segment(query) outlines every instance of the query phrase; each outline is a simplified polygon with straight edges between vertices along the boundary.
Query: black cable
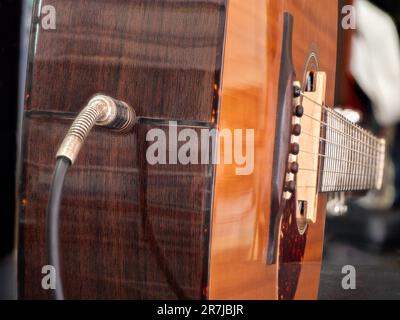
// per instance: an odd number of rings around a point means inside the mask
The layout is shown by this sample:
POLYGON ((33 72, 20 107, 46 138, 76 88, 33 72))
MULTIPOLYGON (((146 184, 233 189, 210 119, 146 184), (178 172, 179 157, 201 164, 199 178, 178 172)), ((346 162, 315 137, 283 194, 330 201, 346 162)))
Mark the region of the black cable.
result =
POLYGON ((93 126, 97 125, 122 133, 130 132, 137 121, 135 111, 126 103, 101 94, 94 96, 76 118, 61 145, 56 155, 57 161, 50 189, 48 206, 47 211, 47 239, 49 264, 55 269, 56 279, 54 294, 55 299, 64 301, 64 297, 59 254, 60 250, 59 232, 60 226, 59 220, 64 181, 66 175, 69 168, 75 161, 83 145, 85 140, 93 126))
POLYGON ((59 252, 60 252, 59 247, 59 224, 60 208, 65 176, 71 164, 70 160, 64 157, 60 157, 57 161, 50 189, 49 199, 47 213, 47 237, 49 264, 55 268, 56 276, 56 287, 54 291, 54 296, 56 300, 64 300, 63 285, 62 283, 59 252))

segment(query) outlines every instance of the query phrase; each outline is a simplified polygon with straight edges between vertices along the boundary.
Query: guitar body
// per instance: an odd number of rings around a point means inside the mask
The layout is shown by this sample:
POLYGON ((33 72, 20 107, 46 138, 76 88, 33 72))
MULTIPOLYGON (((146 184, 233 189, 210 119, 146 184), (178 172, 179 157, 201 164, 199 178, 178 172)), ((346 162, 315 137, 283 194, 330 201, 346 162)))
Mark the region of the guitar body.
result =
MULTIPOLYGON (((27 91, 21 136, 20 183, 18 195, 19 217, 19 297, 25 299, 50 299, 51 292, 42 288, 43 267, 48 264, 46 242, 46 206, 56 152, 73 119, 92 95, 99 92, 124 100, 135 108, 140 121, 128 135, 118 135, 95 127, 65 181, 61 212, 60 235, 62 276, 66 299, 317 299, 322 255, 325 217, 325 195, 319 196, 316 222, 309 225, 305 234, 300 234, 295 223, 296 203, 288 201, 278 216, 276 241, 274 245, 275 259, 269 261, 268 254, 271 249, 271 224, 276 147, 282 67, 285 13, 292 17, 292 67, 298 81, 303 84, 309 71, 326 73, 326 103, 333 106, 335 82, 338 3, 331 0, 255 0, 131 1, 109 0, 100 1, 44 0, 35 2, 27 91), (151 129, 162 129, 172 136, 174 127, 178 133, 185 129, 255 129, 254 171, 248 176, 236 176, 234 165, 221 164, 187 165, 148 165, 146 133, 151 129), (56 30, 44 30, 40 25, 42 8, 49 4, 56 8, 57 24, 56 30), (177 121, 175 128, 169 121, 177 121)), ((286 162, 279 166, 285 170, 286 162)))

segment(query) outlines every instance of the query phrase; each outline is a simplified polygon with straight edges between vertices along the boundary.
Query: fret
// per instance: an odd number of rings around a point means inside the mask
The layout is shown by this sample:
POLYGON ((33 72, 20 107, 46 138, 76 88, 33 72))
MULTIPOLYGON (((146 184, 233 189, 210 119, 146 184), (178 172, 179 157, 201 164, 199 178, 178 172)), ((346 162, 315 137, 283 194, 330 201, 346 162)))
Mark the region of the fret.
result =
POLYGON ((360 139, 361 143, 359 144, 360 154, 359 153, 360 160, 361 164, 362 162, 362 166, 359 170, 361 175, 359 178, 359 190, 364 190, 363 179, 364 174, 365 176, 365 172, 367 169, 367 164, 364 157, 364 150, 365 144, 364 137, 365 139, 364 133, 361 129, 359 135, 360 135, 360 139))
MULTIPOLYGON (((348 164, 346 164, 345 167, 345 176, 344 185, 343 189, 346 191, 350 189, 349 186, 349 171, 348 164)), ((347 149, 345 155, 345 159, 349 159, 349 148, 350 150, 349 142, 349 138, 350 137, 346 136, 345 141, 345 146, 347 149)), ((346 135, 350 134, 349 128, 348 124, 344 122, 345 131, 346 135)))
MULTIPOLYGON (((350 160, 351 158, 351 141, 350 137, 351 133, 351 128, 349 124, 347 122, 346 124, 348 137, 347 135, 347 144, 349 148, 349 150, 346 158, 350 160)), ((351 189, 351 168, 347 163, 346 165, 347 170, 347 174, 346 191, 352 190, 351 189)))
MULTIPOLYGON (((330 158, 329 163, 329 171, 330 169, 329 178, 329 182, 328 186, 333 186, 333 181, 334 175, 332 174, 333 170, 334 161, 333 158, 334 154, 333 149, 331 144, 329 147, 329 154, 330 158)), ((328 129, 330 130, 329 131, 330 141, 333 141, 334 137, 334 132, 333 127, 334 129, 334 123, 333 118, 331 114, 329 114, 330 122, 332 127, 328 129)))
POLYGON ((377 140, 373 139, 371 145, 371 152, 373 156, 373 168, 372 173, 373 183, 375 187, 377 180, 376 176, 377 158, 376 145, 376 141, 377 140))
POLYGON ((376 144, 377 148, 376 146, 377 152, 376 150, 377 156, 377 161, 376 159, 377 165, 376 163, 377 180, 377 184, 379 183, 380 175, 380 171, 379 169, 381 157, 380 146, 380 141, 378 140, 376 140, 376 144))
MULTIPOLYGON (((332 185, 331 180, 332 175, 331 173, 332 169, 331 164, 332 164, 332 160, 330 159, 328 159, 327 164, 328 175, 327 176, 327 181, 326 185, 328 186, 332 185)), ((330 126, 331 127, 327 128, 327 139, 328 141, 332 141, 332 128, 333 124, 331 118, 332 120, 332 118, 331 114, 328 114, 327 119, 329 119, 328 124, 329 122, 330 126)), ((332 150, 331 152, 332 146, 328 144, 328 148, 327 149, 329 158, 330 157, 332 156, 332 150)))
MULTIPOLYGON (((333 183, 333 173, 332 175, 333 167, 333 161, 334 163, 333 156, 334 154, 332 148, 333 150, 333 146, 330 142, 328 145, 328 155, 329 159, 327 159, 328 161, 328 166, 327 171, 328 169, 328 181, 327 186, 330 186, 332 189, 333 183)), ((334 132, 333 127, 334 129, 334 123, 333 118, 331 114, 328 114, 329 121, 328 136, 328 141, 333 141, 334 137, 334 132)))
POLYGON ((376 171, 378 157, 377 148, 377 142, 374 138, 373 143, 373 148, 374 162, 373 171, 374 183, 376 186, 377 180, 377 169, 376 171))
POLYGON ((376 140, 374 139, 372 139, 371 148, 371 152, 373 156, 373 168, 372 172, 373 184, 375 186, 377 181, 376 176, 377 159, 376 144, 376 140))
MULTIPOLYGON (((332 190, 333 178, 333 172, 332 174, 333 168, 333 155, 332 146, 329 142, 328 147, 328 155, 330 158, 327 163, 327 170, 329 170, 327 177, 327 181, 326 186, 327 186, 327 190, 332 190)), ((333 121, 333 117, 331 113, 328 113, 327 116, 328 117, 330 126, 327 131, 328 139, 326 140, 330 141, 333 141, 333 121)))
POLYGON ((357 140, 358 142, 358 133, 355 127, 353 127, 353 138, 354 136, 353 145, 353 149, 354 149, 353 153, 354 157, 354 161, 352 173, 354 173, 353 176, 353 184, 352 188, 353 190, 357 190, 357 175, 358 165, 357 156, 358 158, 357 149, 358 145, 357 140))
MULTIPOLYGON (((368 132, 364 130, 364 162, 367 164, 371 164, 371 160, 368 155, 369 149, 369 144, 368 146, 369 139, 368 141, 369 136, 368 132)), ((369 189, 368 178, 369 180, 369 172, 371 168, 372 167, 368 166, 365 169, 364 174, 364 178, 363 189, 365 190, 369 189)))
MULTIPOLYGON (((335 157, 340 159, 340 155, 338 153, 337 141, 339 132, 338 123, 338 122, 337 118, 333 118, 334 120, 334 126, 336 130, 333 133, 333 141, 335 144, 333 147, 333 149, 335 157)), ((333 188, 336 192, 338 184, 338 179, 339 175, 333 173, 333 188)), ((333 172, 335 172, 339 171, 338 167, 339 163, 339 161, 335 159, 333 163, 333 172)))
MULTIPOLYGON (((349 169, 349 189, 352 190, 353 188, 354 180, 353 182, 354 177, 353 173, 354 173, 353 163, 354 159, 354 139, 351 139, 349 136, 350 147, 349 162, 350 160, 349 169)), ((350 136, 354 137, 354 134, 353 129, 350 125, 349 128, 350 136)))
POLYGON ((359 130, 360 143, 358 143, 359 149, 359 158, 361 165, 359 169, 360 174, 358 184, 358 190, 363 190, 363 176, 366 169, 366 164, 364 160, 363 153, 363 149, 365 145, 364 138, 364 134, 362 130, 359 130))
MULTIPOLYGON (((346 191, 350 190, 350 180, 349 176, 350 172, 348 164, 346 162, 346 168, 345 172, 346 172, 345 182, 343 190, 346 191)), ((347 149, 345 158, 348 159, 350 158, 350 151, 349 153, 350 145, 350 140, 348 136, 346 136, 346 140, 345 145, 347 149)), ((350 131, 349 126, 345 121, 345 133, 348 135, 350 135, 350 131)))
MULTIPOLYGON (((370 157, 369 160, 370 166, 368 176, 368 187, 369 189, 373 188, 373 178, 372 180, 373 174, 373 158, 372 149, 373 148, 369 147, 368 152, 370 157)), ((373 138, 371 134, 369 132, 368 137, 368 142, 370 146, 372 144, 373 138)))
POLYGON ((358 164, 356 167, 355 174, 356 172, 355 190, 359 190, 360 188, 360 183, 359 174, 361 166, 360 154, 361 142, 361 137, 360 132, 357 127, 355 127, 356 135, 356 161, 358 164))
MULTIPOLYGON (((370 178, 370 182, 369 187, 372 188, 373 188, 374 184, 374 175, 373 169, 375 165, 374 163, 373 148, 370 147, 369 149, 369 153, 371 157, 370 160, 371 166, 369 174, 370 178)), ((371 134, 370 135, 370 140, 369 138, 370 144, 371 146, 374 140, 371 134)))
POLYGON ((367 151, 367 145, 366 147, 367 142, 366 137, 366 133, 363 129, 363 136, 362 141, 363 139, 362 151, 362 155, 363 163, 364 163, 366 167, 363 171, 363 174, 361 184, 362 189, 365 190, 367 189, 366 181, 368 169, 368 160, 366 156, 365 155, 367 151))
POLYGON ((372 158, 372 163, 371 178, 372 182, 371 183, 374 187, 376 183, 375 169, 376 167, 376 158, 375 154, 374 147, 375 138, 373 137, 372 136, 371 142, 371 146, 370 151, 372 158))
POLYGON ((380 150, 379 169, 379 177, 377 185, 377 189, 379 189, 382 187, 384 174, 384 169, 386 153, 385 154, 386 148, 386 144, 385 140, 381 139, 383 140, 379 140, 380 146, 380 150))
MULTIPOLYGON (((343 182, 343 171, 344 163, 342 162, 341 161, 338 165, 338 172, 340 172, 340 174, 338 174, 338 181, 337 188, 340 189, 342 188, 343 182)), ((338 135, 338 141, 337 141, 339 152, 339 158, 343 160, 344 156, 343 151, 344 151, 343 144, 343 138, 346 136, 342 135, 338 135)), ((339 119, 338 122, 338 128, 341 132, 345 132, 343 130, 343 123, 341 119, 339 119)))
POLYGON ((359 178, 360 171, 361 167, 362 169, 362 164, 360 155, 362 143, 361 142, 361 136, 360 132, 356 126, 356 139, 357 137, 356 144, 356 161, 358 164, 356 168, 356 174, 357 174, 356 178, 356 182, 355 189, 358 190, 360 189, 360 176, 359 178))
MULTIPOLYGON (((342 159, 346 159, 346 156, 345 141, 347 137, 348 136, 342 135, 341 136, 339 140, 339 148, 341 149, 340 154, 340 158, 342 159)), ((340 172, 341 172, 339 181, 339 189, 343 189, 345 182, 345 171, 346 163, 341 162, 340 167, 340 172)), ((345 133, 345 124, 341 118, 339 122, 339 127, 342 132, 345 133)))
MULTIPOLYGON (((366 149, 366 153, 368 156, 367 160, 366 160, 369 166, 367 169, 366 176, 366 188, 369 189, 370 189, 370 179, 371 163, 371 159, 369 155, 370 149, 368 146, 366 149)), ((370 140, 370 136, 368 132, 366 134, 366 141, 369 146, 370 140)))
MULTIPOLYGON (((354 179, 355 177, 353 173, 355 172, 355 168, 353 162, 355 159, 355 154, 354 150, 355 146, 354 139, 351 139, 351 147, 352 151, 351 152, 351 156, 350 158, 352 162, 350 166, 351 170, 350 171, 350 176, 351 178, 350 187, 352 191, 354 188, 354 179)), ((353 138, 355 133, 353 127, 349 127, 351 128, 351 134, 353 138)))
POLYGON ((354 153, 353 151, 354 157, 354 161, 352 173, 354 173, 353 176, 353 181, 352 188, 353 190, 357 190, 357 171, 359 166, 358 163, 357 159, 358 155, 357 151, 358 143, 357 144, 358 138, 358 132, 355 127, 352 127, 353 131, 353 138, 354 136, 353 145, 354 153))
MULTIPOLYGON (((349 136, 350 134, 350 132, 348 124, 345 121, 344 124, 345 129, 344 131, 346 136, 345 139, 345 145, 347 149, 345 155, 345 159, 349 160, 350 158, 350 149, 351 149, 349 136)), ((345 190, 350 189, 349 185, 350 183, 349 172, 350 174, 349 166, 347 162, 345 165, 345 176, 343 189, 345 190)))
POLYGON ((328 142, 329 148, 329 157, 333 159, 329 161, 329 179, 327 186, 327 190, 333 191, 335 186, 335 181, 334 183, 335 175, 333 172, 336 170, 334 168, 335 160, 333 160, 334 156, 334 149, 333 151, 334 146, 331 142, 335 141, 334 140, 335 130, 333 130, 335 127, 335 119, 331 113, 330 112, 328 117, 329 117, 331 125, 331 128, 329 128, 329 140, 328 138, 329 144, 328 142))
MULTIPOLYGON (((371 148, 369 146, 368 148, 368 153, 369 157, 368 161, 370 165, 369 170, 368 168, 368 173, 367 184, 369 190, 371 188, 371 184, 372 168, 373 160, 371 152, 371 148)), ((371 136, 368 132, 367 141, 368 141, 368 145, 370 145, 372 141, 371 138, 371 136)))
MULTIPOLYGON (((336 170, 338 160, 336 159, 338 158, 337 153, 337 149, 336 145, 332 145, 332 157, 333 159, 332 166, 332 188, 335 192, 336 189, 337 179, 337 174, 334 174, 333 171, 334 173, 337 169, 336 170)), ((336 129, 332 131, 333 142, 336 142, 337 136, 337 120, 336 118, 332 116, 332 118, 333 128, 336 129)))
MULTIPOLYGON (((346 164, 347 170, 347 189, 350 190, 351 188, 351 166, 350 164, 346 164)), ((349 147, 348 154, 346 158, 346 159, 350 161, 351 159, 352 148, 351 141, 351 140, 348 136, 347 138, 347 144, 349 147)), ((350 137, 351 133, 351 129, 349 125, 347 124, 346 123, 347 129, 347 133, 350 137)))
POLYGON ((365 168, 366 170, 365 165, 366 165, 363 160, 363 155, 362 155, 364 143, 363 140, 363 135, 362 130, 361 132, 357 126, 358 134, 358 138, 359 142, 357 143, 358 155, 358 160, 359 164, 358 169, 358 173, 357 190, 361 190, 362 188, 362 176, 364 172, 365 168))
MULTIPOLYGON (((334 189, 334 181, 335 175, 332 173, 334 170, 335 161, 334 156, 334 145, 332 144, 330 144, 330 149, 329 147, 330 153, 329 155, 330 159, 330 163, 329 168, 330 172, 329 177, 330 177, 328 187, 329 185, 331 190, 334 189)), ((332 128, 330 128, 330 141, 334 141, 335 133, 337 131, 333 130, 335 127, 334 117, 331 115, 330 114, 331 124, 332 128)))
MULTIPOLYGON (((318 190, 323 193, 324 180, 325 178, 323 173, 325 169, 325 166, 324 159, 320 158, 319 160, 318 167, 319 172, 320 172, 318 180, 318 190)), ((325 153, 326 151, 326 130, 325 126, 321 126, 321 130, 320 137, 321 135, 320 142, 320 152, 325 153)), ((327 122, 326 116, 324 111, 322 111, 321 117, 322 121, 327 122)))
POLYGON ((362 180, 362 176, 364 173, 366 163, 364 161, 362 153, 363 152, 364 142, 364 135, 362 131, 357 126, 359 141, 361 142, 357 143, 358 147, 358 157, 360 164, 358 171, 360 175, 358 177, 358 185, 357 183, 358 190, 362 190, 363 189, 362 180))
POLYGON ((365 172, 364 179, 364 189, 369 189, 368 182, 368 176, 370 168, 370 160, 368 156, 369 148, 367 145, 368 145, 368 134, 365 130, 364 132, 365 150, 365 156, 364 154, 366 165, 367 163, 367 168, 365 172))
MULTIPOLYGON (((342 182, 341 189, 344 190, 346 189, 347 181, 347 163, 343 163, 342 166, 342 182)), ((341 156, 343 159, 347 159, 348 153, 348 147, 347 145, 348 137, 349 136, 345 135, 343 139, 342 144, 344 146, 343 151, 341 156)), ((342 125, 342 129, 347 135, 347 127, 348 127, 345 121, 343 119, 341 121, 342 125)))
MULTIPOLYGON (((369 166, 367 176, 367 185, 368 189, 371 189, 371 180, 372 174, 373 158, 371 156, 371 148, 368 148, 368 153, 369 157, 368 160, 369 166)), ((369 144, 372 142, 371 137, 368 133, 368 135, 367 140, 369 144)))
MULTIPOLYGON (((332 129, 331 129, 333 125, 332 120, 331 121, 332 117, 331 114, 327 114, 327 118, 329 126, 327 129, 327 139, 328 141, 332 141, 332 129)), ((332 171, 332 166, 331 168, 332 160, 330 159, 324 159, 327 160, 327 170, 328 172, 326 182, 326 186, 330 186, 332 183, 331 184, 331 179, 332 175, 330 171, 332 171)), ((327 149, 327 153, 330 158, 332 155, 331 148, 333 147, 329 144, 328 143, 327 149)))
MULTIPOLYGON (((343 159, 347 159, 347 144, 346 146, 347 140, 347 134, 346 132, 347 126, 343 119, 341 121, 342 129, 345 134, 342 141, 343 151, 341 156, 343 159)), ((342 164, 342 170, 341 168, 342 174, 341 185, 341 189, 344 189, 346 185, 346 170, 347 164, 345 163, 342 164)))
POLYGON ((363 190, 366 190, 367 188, 367 180, 368 172, 369 168, 368 159, 366 156, 367 151, 368 153, 367 142, 367 136, 366 131, 363 130, 363 140, 364 144, 362 150, 363 148, 363 153, 362 158, 363 156, 363 161, 367 166, 363 172, 362 182, 362 186, 363 190))
MULTIPOLYGON (((326 168, 326 163, 324 158, 320 159, 320 183, 319 188, 320 192, 325 192, 324 188, 326 184, 326 176, 325 172, 326 168)), ((321 137, 323 137, 323 149, 321 149, 325 155, 327 151, 327 129, 324 125, 321 129, 321 137)), ((323 111, 322 116, 323 121, 327 123, 328 123, 327 114, 326 116, 326 111, 323 111)))

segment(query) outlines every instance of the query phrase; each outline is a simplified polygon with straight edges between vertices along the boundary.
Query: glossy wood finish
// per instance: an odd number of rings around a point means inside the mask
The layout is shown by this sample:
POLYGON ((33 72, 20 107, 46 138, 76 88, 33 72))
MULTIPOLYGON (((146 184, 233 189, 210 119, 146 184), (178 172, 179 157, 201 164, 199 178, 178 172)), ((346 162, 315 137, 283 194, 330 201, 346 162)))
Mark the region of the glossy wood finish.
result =
POLYGON ((37 36, 33 60, 33 69, 32 88, 27 103, 27 109, 78 112, 93 94, 99 92, 115 96, 135 107, 137 114, 143 117, 162 118, 181 120, 193 120, 210 121, 212 109, 214 85, 217 70, 221 70, 225 7, 225 0, 194 0, 190 1, 174 0, 119 0, 86 0, 79 3, 73 0, 63 0, 49 1, 44 0, 41 5, 51 4, 55 7, 57 14, 57 29, 47 31, 40 28, 38 24, 34 25, 37 36))
MULTIPOLYGON (((94 93, 102 92, 132 104, 142 120, 130 134, 122 136, 100 129, 94 129, 67 180, 62 207, 61 249, 66 298, 171 299, 179 298, 242 299, 278 299, 278 265, 266 265, 266 250, 270 214, 271 168, 274 150, 275 124, 284 10, 294 15, 293 56, 297 77, 301 82, 308 69, 318 69, 314 63, 305 64, 311 52, 315 52, 319 60, 319 69, 327 72, 327 102, 333 105, 337 26, 337 2, 332 0, 230 0, 228 12, 224 0, 137 0, 89 0, 80 2, 69 0, 42 0, 43 5, 51 2, 58 12, 57 31, 39 30, 37 20, 33 32, 30 80, 26 100, 21 183, 19 193, 19 278, 21 298, 49 298, 49 293, 41 289, 41 267, 46 264, 45 212, 55 153, 74 116, 94 93), (219 128, 255 129, 255 172, 250 176, 237 176, 234 165, 204 166, 148 166, 145 159, 145 134, 151 128, 167 128, 164 120, 181 120, 180 127, 209 128, 218 124, 219 128), (224 72, 221 79, 222 60, 224 72), (226 39, 223 57, 224 35, 226 39)), ((325 198, 320 197, 317 222, 308 229, 304 253, 281 260, 280 269, 296 276, 295 284, 289 283, 286 296, 311 300, 317 296, 325 216, 325 198), (290 264, 302 260, 293 274, 290 264)))
POLYGON ((36 19, 33 26, 29 80, 27 91, 23 132, 22 172, 18 197, 19 209, 19 297, 27 299, 49 298, 50 294, 41 287, 41 268, 48 263, 47 259, 45 223, 49 187, 55 162, 55 153, 70 125, 71 120, 93 94, 101 92, 125 101, 134 107, 141 120, 131 134, 121 135, 96 128, 90 135, 76 163, 69 173, 66 181, 61 212, 61 257, 66 299, 148 299, 205 298, 208 278, 209 230, 212 190, 213 166, 147 165, 145 155, 147 146, 145 136, 150 128, 168 129, 163 120, 181 120, 178 130, 189 127, 197 129, 213 127, 219 100, 217 95, 221 70, 226 8, 225 0, 162 1, 94 0, 79 1, 65 0, 42 0, 42 5, 51 4, 57 9, 57 29, 46 31, 39 28, 40 20, 36 19))
MULTIPOLYGON (((271 166, 274 150, 275 125, 282 38, 283 12, 287 11, 294 16, 293 45, 293 61, 298 80, 304 81, 306 71, 318 69, 327 73, 327 103, 332 105, 334 101, 338 7, 337 1, 327 0, 314 1, 304 0, 263 1, 257 0, 244 1, 238 0, 230 0, 227 21, 227 35, 225 48, 220 128, 252 128, 256 129, 255 162, 255 170, 252 176, 236 176, 233 166, 221 165, 217 166, 212 227, 211 266, 209 295, 211 299, 278 299, 277 265, 266 266, 266 247, 268 236, 271 183, 271 166), (318 56, 319 68, 312 62, 307 64, 308 58, 313 51, 318 56)), ((318 291, 325 218, 325 197, 320 195, 317 222, 308 229, 304 257, 300 266, 297 288, 290 288, 294 292, 287 294, 299 299, 316 299, 318 291)), ((284 261, 290 264, 290 260, 284 261)))

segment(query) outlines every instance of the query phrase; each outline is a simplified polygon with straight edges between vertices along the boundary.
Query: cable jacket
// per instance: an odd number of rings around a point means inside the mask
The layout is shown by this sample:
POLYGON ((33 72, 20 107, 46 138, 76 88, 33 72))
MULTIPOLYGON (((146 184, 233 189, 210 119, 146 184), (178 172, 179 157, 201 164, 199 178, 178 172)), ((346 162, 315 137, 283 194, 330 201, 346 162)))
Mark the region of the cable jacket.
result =
POLYGON ((50 189, 47 213, 47 218, 48 256, 50 265, 55 268, 56 276, 56 287, 54 291, 55 300, 64 300, 63 286, 60 272, 61 274, 59 251, 60 253, 59 246, 59 224, 60 208, 65 177, 71 163, 67 158, 60 157, 57 161, 50 189))

